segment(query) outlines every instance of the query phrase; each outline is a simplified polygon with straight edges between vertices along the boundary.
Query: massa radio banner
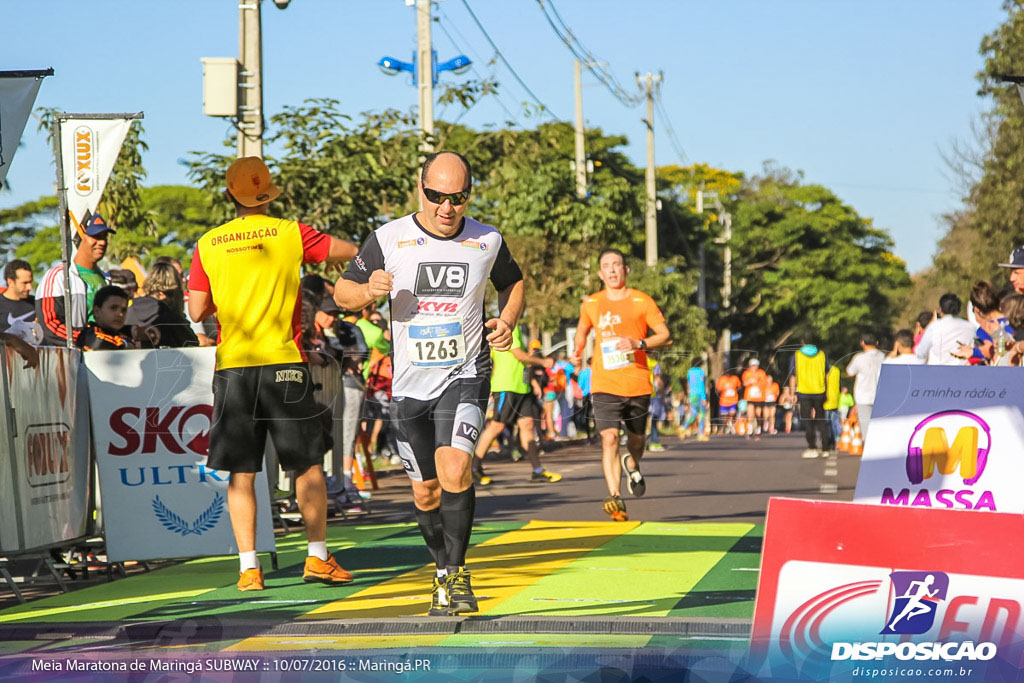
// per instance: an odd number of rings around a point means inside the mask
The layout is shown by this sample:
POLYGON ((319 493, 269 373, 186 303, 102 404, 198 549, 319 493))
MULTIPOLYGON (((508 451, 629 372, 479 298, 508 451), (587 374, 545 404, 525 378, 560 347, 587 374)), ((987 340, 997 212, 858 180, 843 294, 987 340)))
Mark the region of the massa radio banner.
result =
POLYGON ((1013 367, 959 367, 883 365, 872 418, 868 427, 854 501, 896 507, 1024 513, 1024 392, 1024 369, 1013 367))

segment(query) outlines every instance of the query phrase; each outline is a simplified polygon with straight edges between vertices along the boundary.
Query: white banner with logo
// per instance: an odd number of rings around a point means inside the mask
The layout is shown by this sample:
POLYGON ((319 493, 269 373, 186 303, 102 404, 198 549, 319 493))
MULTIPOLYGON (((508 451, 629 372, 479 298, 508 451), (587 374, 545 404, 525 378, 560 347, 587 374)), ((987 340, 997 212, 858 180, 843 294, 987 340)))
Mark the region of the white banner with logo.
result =
POLYGON ((853 502, 910 507, 1024 513, 1024 385, 1024 368, 883 365, 853 502))
POLYGON ((85 216, 95 211, 133 120, 125 118, 82 118, 61 119, 60 126, 61 150, 66 197, 73 228, 81 224, 85 216))
MULTIPOLYGON (((107 550, 112 561, 213 556, 237 553, 227 506, 228 473, 206 467, 212 412, 212 384, 215 348, 210 348, 91 352, 85 354, 91 400, 94 441, 99 472, 107 550)), ((258 508, 256 550, 273 553, 275 546, 266 471, 258 473, 255 484, 258 508)))
POLYGON ((88 530, 90 469, 89 446, 88 399, 80 366, 80 351, 60 348, 39 348, 39 366, 25 370, 22 357, 7 347, 2 347, 5 413, 0 449, 0 552, 11 553, 58 545, 84 536, 88 530))
POLYGON ((22 77, 0 77, 0 185, 3 185, 17 149, 25 126, 34 104, 42 79, 38 74, 22 77))

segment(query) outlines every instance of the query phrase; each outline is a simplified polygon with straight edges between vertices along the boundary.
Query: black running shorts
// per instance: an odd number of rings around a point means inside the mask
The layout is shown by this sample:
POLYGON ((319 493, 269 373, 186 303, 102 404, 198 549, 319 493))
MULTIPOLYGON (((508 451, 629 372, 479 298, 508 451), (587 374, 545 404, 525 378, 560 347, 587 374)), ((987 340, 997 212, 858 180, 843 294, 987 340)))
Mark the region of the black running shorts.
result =
POLYGON ((315 402, 309 368, 304 362, 233 368, 215 371, 213 382, 213 417, 207 466, 222 471, 251 473, 261 471, 267 436, 269 432, 283 470, 302 472, 314 465, 322 464, 325 448, 320 412, 327 409, 315 402))
POLYGON ((609 429, 618 430, 621 422, 629 434, 646 434, 647 420, 650 410, 651 396, 623 397, 605 393, 594 393, 592 399, 595 427, 598 432, 609 429))
POLYGON ((444 389, 439 397, 429 400, 421 400, 399 397, 394 397, 393 412, 400 457, 408 476, 414 481, 428 481, 436 479, 435 451, 442 447, 453 447, 472 455, 482 426, 488 398, 488 377, 457 379, 444 389))
POLYGON ((511 392, 500 392, 495 394, 495 420, 507 426, 511 427, 521 418, 539 419, 541 414, 541 405, 533 393, 522 394, 511 392))

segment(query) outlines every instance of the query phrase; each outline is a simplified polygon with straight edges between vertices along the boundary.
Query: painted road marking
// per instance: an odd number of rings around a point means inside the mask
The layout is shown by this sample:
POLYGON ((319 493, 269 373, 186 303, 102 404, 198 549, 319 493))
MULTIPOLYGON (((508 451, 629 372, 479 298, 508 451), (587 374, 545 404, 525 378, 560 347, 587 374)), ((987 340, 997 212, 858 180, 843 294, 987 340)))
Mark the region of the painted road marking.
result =
POLYGON ((753 529, 753 525, 744 523, 713 523, 685 524, 647 522, 595 548, 584 557, 553 572, 521 590, 489 614, 555 615, 566 616, 586 615, 593 616, 610 614, 604 605, 616 604, 613 614, 620 616, 664 616, 728 553, 738 539, 753 529), (625 580, 616 572, 603 573, 587 571, 597 567, 623 568, 643 579, 625 580), (539 606, 535 599, 558 595, 561 602, 580 600, 577 604, 562 604, 549 600, 542 600, 548 607, 539 606))
MULTIPOLYGON (((492 613, 496 607, 543 577, 579 559, 594 549, 639 526, 639 522, 542 522, 534 521, 519 529, 502 534, 469 548, 466 562, 472 574, 473 587, 480 603, 480 613, 492 613)), ((303 615, 302 619, 347 618, 391 618, 425 615, 429 608, 431 583, 434 575, 433 565, 425 565, 420 568, 369 587, 344 599, 327 604, 303 615)))

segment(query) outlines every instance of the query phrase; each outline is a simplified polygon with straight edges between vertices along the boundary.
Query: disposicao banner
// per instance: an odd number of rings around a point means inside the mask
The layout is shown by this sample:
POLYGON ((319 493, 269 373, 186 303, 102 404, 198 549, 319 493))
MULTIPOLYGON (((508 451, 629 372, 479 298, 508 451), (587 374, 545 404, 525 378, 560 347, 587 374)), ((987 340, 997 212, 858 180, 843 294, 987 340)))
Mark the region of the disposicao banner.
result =
POLYGON ((752 628, 750 670, 761 680, 810 681, 967 681, 1019 680, 1024 643, 1024 551, 1014 540, 1024 533, 1024 517, 997 513, 771 498, 768 508, 763 552, 752 628))
POLYGON ((0 185, 3 185, 17 149, 26 123, 34 105, 37 94, 42 81, 42 74, 22 76, 5 76, 4 72, 0 72, 0 185))
POLYGON ((118 157, 132 120, 127 118, 90 118, 89 117, 60 119, 61 153, 67 204, 73 228, 77 228, 87 216, 95 212, 103 191, 118 157))
MULTIPOLYGON (((213 410, 212 381, 216 349, 208 348, 85 352, 84 358, 92 404, 91 411, 107 549, 111 561, 201 557, 234 554, 237 550, 226 504, 229 473, 209 468, 206 463, 213 410)), ((275 548, 268 484, 264 467, 255 480, 258 507, 256 551, 273 552, 275 548)))

